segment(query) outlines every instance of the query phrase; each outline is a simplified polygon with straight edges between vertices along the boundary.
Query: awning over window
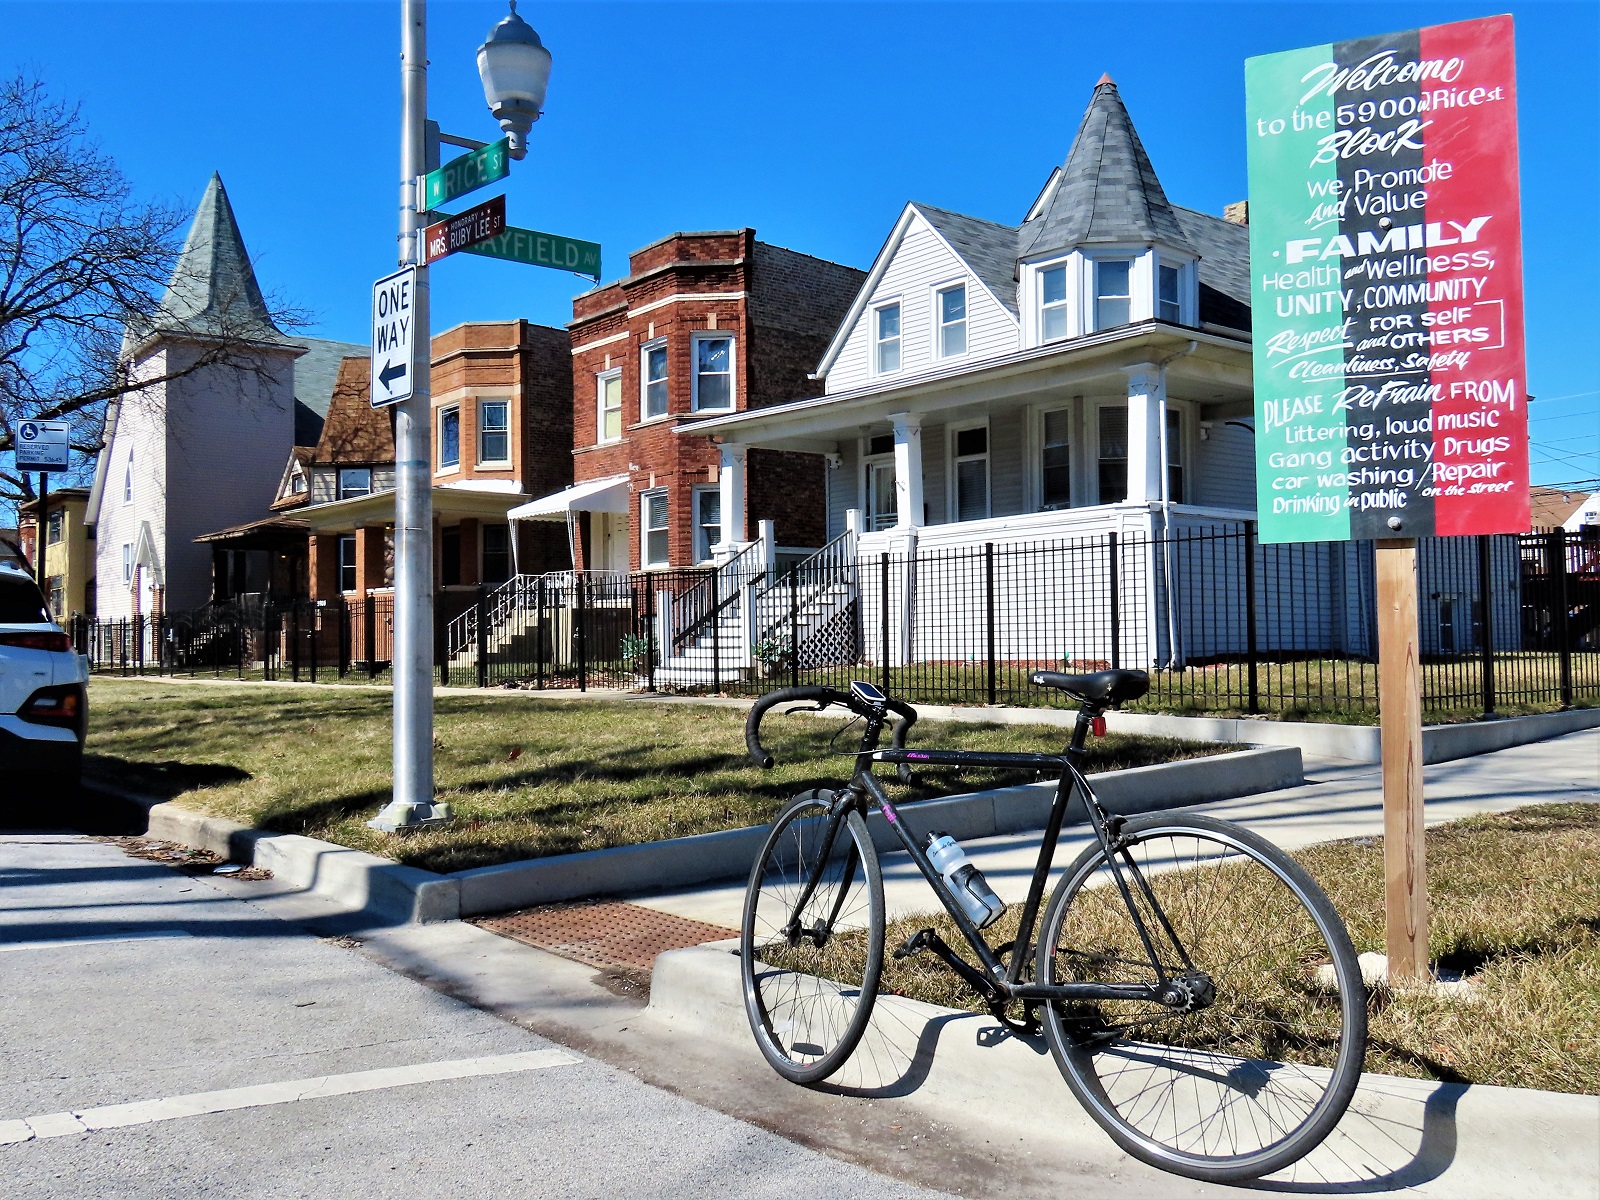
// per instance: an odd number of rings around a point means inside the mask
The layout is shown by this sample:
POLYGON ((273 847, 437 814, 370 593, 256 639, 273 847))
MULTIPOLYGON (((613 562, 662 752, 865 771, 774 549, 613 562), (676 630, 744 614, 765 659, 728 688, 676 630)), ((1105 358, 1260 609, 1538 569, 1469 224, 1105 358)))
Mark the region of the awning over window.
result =
POLYGON ((529 519, 563 520, 571 513, 582 511, 616 513, 627 513, 629 509, 629 478, 626 474, 586 481, 545 497, 537 499, 509 510, 506 515, 510 521, 529 519))

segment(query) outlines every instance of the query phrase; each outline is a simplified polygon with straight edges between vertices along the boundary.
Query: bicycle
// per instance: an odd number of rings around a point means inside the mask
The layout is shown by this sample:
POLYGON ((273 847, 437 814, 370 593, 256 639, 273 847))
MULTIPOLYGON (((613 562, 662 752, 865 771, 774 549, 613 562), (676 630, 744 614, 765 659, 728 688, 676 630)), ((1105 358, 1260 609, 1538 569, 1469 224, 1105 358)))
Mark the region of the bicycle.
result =
POLYGON ((862 1039, 878 994, 886 937, 882 876, 866 817, 875 803, 897 841, 931 885, 978 961, 966 961, 931 928, 919 930, 894 951, 896 958, 931 951, 978 993, 994 1017, 1018 1035, 1043 1034, 1056 1065, 1079 1102, 1124 1151, 1158 1167, 1200 1180, 1227 1181, 1260 1177, 1289 1166, 1321 1142, 1344 1114, 1360 1077, 1366 1038, 1366 993, 1348 932, 1325 895, 1300 864, 1244 828, 1203 815, 1166 812, 1124 817, 1105 810, 1082 771, 1088 735, 1105 733, 1104 711, 1146 693, 1145 672, 1113 670, 1079 675, 1035 671, 1030 682, 1059 689, 1080 703, 1072 737, 1063 754, 987 753, 905 747, 917 711, 867 683, 853 682, 848 693, 825 687, 793 687, 761 697, 746 719, 746 748, 759 767, 775 761, 759 740, 762 719, 774 706, 845 707, 865 722, 852 777, 843 787, 800 794, 777 817, 754 864, 744 902, 740 949, 744 1006, 761 1053, 780 1075, 799 1084, 815 1084, 838 1071, 862 1039), (876 764, 893 765, 904 782, 911 766, 1027 768, 1060 776, 1014 940, 992 947, 872 772, 876 764), (1062 874, 1043 913, 1038 943, 1032 941, 1063 820, 1073 796, 1081 796, 1095 839, 1062 874), (889 749, 878 745, 891 716, 896 718, 889 749))

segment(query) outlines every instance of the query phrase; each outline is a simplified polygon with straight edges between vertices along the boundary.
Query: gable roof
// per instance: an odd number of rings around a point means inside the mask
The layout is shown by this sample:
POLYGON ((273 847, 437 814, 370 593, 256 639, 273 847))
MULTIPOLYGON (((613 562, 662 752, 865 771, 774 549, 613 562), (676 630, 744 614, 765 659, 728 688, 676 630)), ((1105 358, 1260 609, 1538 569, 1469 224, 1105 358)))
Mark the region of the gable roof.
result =
POLYGON ((395 461, 393 422, 394 406, 380 409, 371 408, 369 400, 371 362, 369 356, 347 356, 341 361, 326 418, 312 460, 316 464, 349 463, 353 464, 390 463, 395 461))
POLYGON ((1568 520, 1583 508, 1592 495, 1600 495, 1600 493, 1582 492, 1533 484, 1530 488, 1531 527, 1535 529, 1550 529, 1563 527, 1568 520))
POLYGON ((1014 318, 1018 317, 1015 277, 1017 228, 916 202, 913 206, 943 238, 1014 318))
POLYGON ((1053 179, 1053 191, 1034 217, 1022 227, 1017 246, 1017 257, 1093 243, 1155 242, 1180 250, 1193 250, 1164 192, 1113 81, 1104 75, 1095 89, 1059 178, 1053 179))
POLYGON ((344 358, 369 355, 369 348, 362 345, 318 338, 299 338, 308 351, 294 362, 294 445, 299 446, 315 446, 319 439, 344 358))

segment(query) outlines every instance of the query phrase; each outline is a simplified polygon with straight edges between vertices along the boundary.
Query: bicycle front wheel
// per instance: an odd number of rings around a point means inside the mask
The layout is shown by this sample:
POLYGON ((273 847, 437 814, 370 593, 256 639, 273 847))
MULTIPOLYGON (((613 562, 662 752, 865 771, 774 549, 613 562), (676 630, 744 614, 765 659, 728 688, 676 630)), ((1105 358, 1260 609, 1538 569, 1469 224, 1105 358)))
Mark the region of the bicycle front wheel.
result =
MULTIPOLYGON (((1124 1150, 1154 1165, 1189 1177, 1215 1181, 1255 1178, 1284 1168, 1320 1143, 1342 1116, 1359 1081, 1366 1041, 1366 992, 1346 929, 1324 893, 1299 864, 1271 844, 1236 826, 1209 817, 1155 814, 1126 820, 1116 861, 1166 977, 1177 983, 1168 1001, 1090 1000, 1053 1004, 1046 1009, 1045 1031, 1054 1059, 1077 1099, 1124 1150)), ((1035 977, 1048 982, 1157 983, 1157 972, 1104 852, 1096 843, 1072 863, 1055 890, 1041 928, 1035 977)))
POLYGON ((884 904, 879 864, 863 817, 854 809, 838 820, 828 814, 835 794, 815 790, 796 797, 774 823, 752 871, 745 899, 740 946, 744 1004, 752 1030, 765 1058, 779 1074, 796 1083, 814 1083, 838 1071, 859 1043, 871 1014, 882 966, 885 932, 884 904), (815 873, 815 886, 807 897, 806 888, 815 873))

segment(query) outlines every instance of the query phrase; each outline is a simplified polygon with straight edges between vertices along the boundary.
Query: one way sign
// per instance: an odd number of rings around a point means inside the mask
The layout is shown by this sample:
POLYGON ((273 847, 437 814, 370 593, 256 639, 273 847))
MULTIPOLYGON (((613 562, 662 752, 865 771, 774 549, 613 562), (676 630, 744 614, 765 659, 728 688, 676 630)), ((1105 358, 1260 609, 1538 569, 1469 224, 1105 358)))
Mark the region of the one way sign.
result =
POLYGON ((373 408, 380 408, 409 399, 415 390, 412 372, 415 322, 416 267, 409 266, 375 282, 373 294, 373 319, 370 400, 373 408))

